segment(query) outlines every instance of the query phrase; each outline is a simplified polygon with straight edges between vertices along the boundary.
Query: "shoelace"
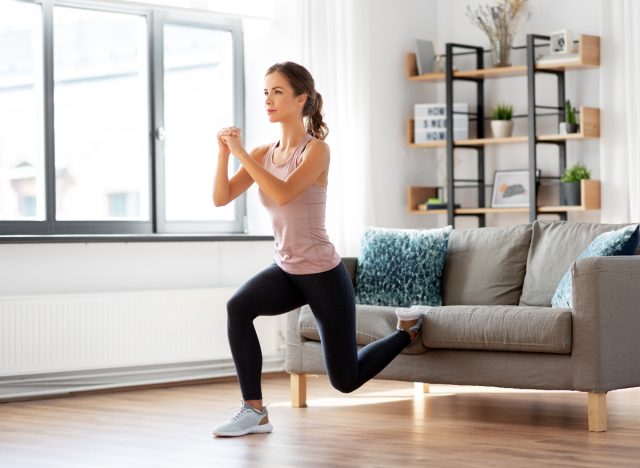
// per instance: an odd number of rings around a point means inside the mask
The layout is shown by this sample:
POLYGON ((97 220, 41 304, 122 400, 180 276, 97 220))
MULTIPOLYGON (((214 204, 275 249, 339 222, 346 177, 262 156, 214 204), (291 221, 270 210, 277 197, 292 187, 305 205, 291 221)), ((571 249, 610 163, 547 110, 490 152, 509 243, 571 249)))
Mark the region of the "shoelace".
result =
POLYGON ((240 419, 245 412, 252 411, 249 409, 244 407, 233 416, 232 421, 236 421, 236 420, 240 419))

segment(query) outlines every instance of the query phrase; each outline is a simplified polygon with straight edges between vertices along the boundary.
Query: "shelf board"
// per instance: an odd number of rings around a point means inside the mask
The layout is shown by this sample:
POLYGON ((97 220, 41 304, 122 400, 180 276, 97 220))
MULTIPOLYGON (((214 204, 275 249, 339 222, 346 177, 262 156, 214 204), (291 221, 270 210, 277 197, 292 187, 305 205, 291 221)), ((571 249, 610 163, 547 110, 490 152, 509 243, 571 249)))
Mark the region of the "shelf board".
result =
MULTIPOLYGON (((562 62, 540 64, 536 65, 536 69, 541 70, 565 70, 580 69, 596 67, 600 65, 600 36, 580 35, 580 42, 578 60, 562 62)), ((512 76, 523 76, 527 74, 527 65, 518 65, 509 67, 489 68, 476 70, 454 71, 454 77, 465 78, 496 78, 512 76)), ((418 75, 415 63, 416 57, 414 53, 409 53, 407 56, 405 70, 408 79, 412 81, 445 81, 445 73, 430 73, 418 75)))
POLYGON ((471 145, 475 146, 484 145, 503 144, 524 143, 528 142, 528 136, 513 136, 511 137, 495 138, 491 137, 491 138, 474 139, 456 140, 455 143, 457 145, 471 145))
MULTIPOLYGON (((580 133, 570 134, 561 134, 539 135, 538 140, 543 142, 577 140, 600 137, 600 112, 598 108, 580 107, 580 133)), ((504 144, 527 143, 530 139, 525 135, 502 138, 491 138, 455 140, 455 144, 461 146, 475 146, 499 144, 504 144)), ((434 141, 419 143, 414 143, 414 119, 408 119, 407 126, 407 143, 410 148, 433 148, 446 147, 446 141, 434 141)))
POLYGON ((479 69, 475 70, 458 71, 454 72, 454 77, 463 78, 494 78, 514 76, 522 76, 527 74, 527 65, 520 65, 518 66, 514 66, 494 68, 479 69))
MULTIPOLYGON (((576 212, 600 209, 600 180, 581 180, 581 205, 571 206, 538 206, 537 213, 551 213, 576 212)), ((426 200, 425 196, 430 194, 424 191, 428 189, 434 190, 434 187, 411 187, 409 190, 409 212, 417 214, 447 214, 447 209, 432 210, 418 209, 418 203, 422 200, 426 200)), ((529 207, 496 208, 484 207, 475 208, 458 208, 454 210, 454 214, 459 215, 490 214, 515 213, 529 213, 529 207)))
MULTIPOLYGON (((484 214, 520 213, 529 213, 529 207, 499 208, 484 207, 486 208, 459 208, 453 211, 457 215, 484 214)), ((576 206, 538 206, 538 213, 578 212, 582 211, 586 211, 589 209, 577 204, 576 206)), ((412 209, 410 213, 421 214, 447 214, 447 210, 424 210, 412 209)))

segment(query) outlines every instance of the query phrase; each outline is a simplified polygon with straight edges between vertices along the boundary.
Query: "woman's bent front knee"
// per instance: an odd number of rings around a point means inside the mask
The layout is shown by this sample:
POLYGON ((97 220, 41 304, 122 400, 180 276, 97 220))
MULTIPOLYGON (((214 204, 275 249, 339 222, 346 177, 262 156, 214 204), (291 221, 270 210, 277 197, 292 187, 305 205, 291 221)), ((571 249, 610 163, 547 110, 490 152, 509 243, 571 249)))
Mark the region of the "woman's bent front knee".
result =
POLYGON ((256 304, 252 304, 251 301, 247 301, 243 294, 239 294, 235 293, 226 303, 229 322, 248 321, 252 321, 257 317, 256 312, 258 308, 256 304))
POLYGON ((357 389, 360 386, 355 379, 349 378, 348 379, 342 378, 338 378, 330 375, 329 377, 331 385, 337 390, 343 393, 350 393, 357 389))

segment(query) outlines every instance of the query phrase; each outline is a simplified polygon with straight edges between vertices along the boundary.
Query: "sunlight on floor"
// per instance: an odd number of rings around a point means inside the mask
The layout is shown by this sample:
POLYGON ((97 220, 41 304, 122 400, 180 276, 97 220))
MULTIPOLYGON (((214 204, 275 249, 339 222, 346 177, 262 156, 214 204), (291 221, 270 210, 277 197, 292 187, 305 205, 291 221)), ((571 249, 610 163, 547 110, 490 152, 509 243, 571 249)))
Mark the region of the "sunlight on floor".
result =
MULTIPOLYGON (((379 404, 407 400, 414 400, 414 413, 422 415, 425 407, 425 398, 443 397, 466 393, 489 394, 524 393, 543 393, 556 392, 573 393, 565 391, 558 391, 502 388, 492 387, 444 385, 429 385, 428 393, 423 393, 423 383, 416 383, 412 387, 408 382, 406 388, 400 388, 384 391, 367 392, 361 389, 352 394, 338 394, 334 397, 314 398, 307 398, 307 405, 318 407, 343 407, 379 404)), ((291 400, 270 404, 274 407, 286 407, 291 405, 291 400)), ((312 395, 312 389, 308 389, 308 395, 312 395)))

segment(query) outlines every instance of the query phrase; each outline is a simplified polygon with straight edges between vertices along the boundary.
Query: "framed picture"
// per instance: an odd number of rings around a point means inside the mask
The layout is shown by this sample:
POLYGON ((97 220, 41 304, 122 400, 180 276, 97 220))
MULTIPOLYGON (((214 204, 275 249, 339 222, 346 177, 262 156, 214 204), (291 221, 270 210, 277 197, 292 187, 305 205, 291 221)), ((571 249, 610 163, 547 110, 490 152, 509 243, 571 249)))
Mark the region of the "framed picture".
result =
MULTIPOLYGON (((529 170, 495 170, 492 190, 491 207, 494 208, 520 207, 528 207, 530 194, 529 183, 529 170)), ((540 170, 537 170, 537 179, 540 175, 540 170)))
POLYGON ((550 54, 566 54, 574 52, 574 48, 572 34, 570 30, 560 30, 562 31, 557 31, 550 34, 550 54))

